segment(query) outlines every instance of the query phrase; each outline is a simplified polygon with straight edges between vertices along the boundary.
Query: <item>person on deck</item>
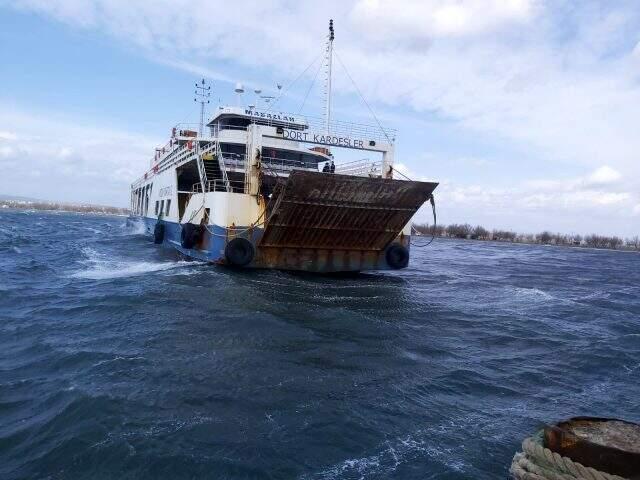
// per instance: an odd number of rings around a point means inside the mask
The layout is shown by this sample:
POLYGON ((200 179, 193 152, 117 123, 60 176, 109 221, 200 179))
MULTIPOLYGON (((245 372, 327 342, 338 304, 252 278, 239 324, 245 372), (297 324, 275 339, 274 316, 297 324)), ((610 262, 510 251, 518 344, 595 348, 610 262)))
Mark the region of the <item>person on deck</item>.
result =
POLYGON ((335 165, 332 159, 330 167, 330 173, 335 173, 335 165))
POLYGON ((322 170, 323 173, 329 173, 330 169, 329 163, 327 162, 326 162, 322 170))

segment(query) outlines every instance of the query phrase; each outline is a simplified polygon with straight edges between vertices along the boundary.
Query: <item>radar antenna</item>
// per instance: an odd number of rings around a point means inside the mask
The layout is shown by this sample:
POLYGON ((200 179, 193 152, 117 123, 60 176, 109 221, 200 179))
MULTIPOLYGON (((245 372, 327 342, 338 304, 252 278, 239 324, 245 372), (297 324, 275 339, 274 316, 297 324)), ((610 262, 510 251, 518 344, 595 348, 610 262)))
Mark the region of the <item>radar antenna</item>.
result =
POLYGON ((210 102, 209 98, 211 93, 211 87, 207 85, 205 79, 203 78, 200 83, 195 83, 196 90, 194 92, 196 96, 193 101, 201 104, 200 118, 199 129, 199 136, 202 137, 203 135, 205 119, 205 104, 209 104, 210 102))

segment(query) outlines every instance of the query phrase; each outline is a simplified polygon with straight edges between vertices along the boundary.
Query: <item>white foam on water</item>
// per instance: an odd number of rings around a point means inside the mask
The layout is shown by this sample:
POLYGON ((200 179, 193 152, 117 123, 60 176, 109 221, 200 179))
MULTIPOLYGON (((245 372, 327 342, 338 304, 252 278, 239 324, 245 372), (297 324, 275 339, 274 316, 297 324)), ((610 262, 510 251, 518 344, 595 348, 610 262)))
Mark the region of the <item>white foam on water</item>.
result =
POLYGON ((516 297, 536 299, 539 300, 553 300, 557 298, 542 290, 535 288, 526 288, 516 287, 514 290, 516 297))
POLYGON ((131 220, 122 225, 125 231, 125 234, 134 235, 145 235, 147 232, 145 223, 141 220, 137 219, 131 219, 131 220))
POLYGON ((95 363, 91 366, 96 367, 105 364, 106 364, 119 361, 129 361, 142 360, 146 359, 142 356, 133 356, 129 357, 121 356, 115 356, 115 357, 108 359, 102 360, 95 363))
POLYGON ((141 275, 189 266, 193 266, 193 262, 184 261, 170 262, 162 262, 132 261, 110 258, 88 247, 81 250, 86 259, 82 263, 87 267, 69 274, 70 278, 76 278, 97 280, 121 278, 141 275))
POLYGON ((343 478, 356 478, 365 479, 372 476, 384 478, 392 476, 398 467, 402 464, 420 457, 427 457, 454 471, 463 472, 466 466, 464 462, 456 458, 456 454, 452 449, 439 447, 430 441, 437 437, 425 435, 427 432, 419 431, 415 434, 385 442, 380 450, 372 455, 366 457, 354 459, 348 459, 325 470, 304 478, 338 479, 343 478))
MULTIPOLYGON (((194 268, 188 269, 177 269, 169 270, 163 273, 163 275, 170 276, 190 276, 195 275, 201 273, 201 270, 194 268)), ((183 262, 185 263, 189 263, 191 266, 205 264, 200 262, 190 261, 192 262, 183 262)))

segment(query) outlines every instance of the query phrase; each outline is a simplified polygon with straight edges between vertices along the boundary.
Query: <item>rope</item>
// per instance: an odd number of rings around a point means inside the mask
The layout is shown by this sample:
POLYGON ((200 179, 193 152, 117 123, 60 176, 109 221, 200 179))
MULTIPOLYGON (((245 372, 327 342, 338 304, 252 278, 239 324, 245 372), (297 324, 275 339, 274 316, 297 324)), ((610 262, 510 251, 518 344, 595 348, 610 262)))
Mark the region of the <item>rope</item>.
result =
POLYGON ((367 101, 354 80, 351 76, 348 70, 342 61, 340 57, 334 46, 334 52, 338 61, 344 70, 347 76, 350 80, 361 99, 366 106, 382 132, 387 139, 390 144, 393 143, 383 126, 382 126, 375 113, 367 101))
MULTIPOLYGON (((411 246, 416 246, 414 247, 421 248, 428 247, 433 242, 435 238, 437 219, 435 203, 435 198, 432 193, 429 198, 432 208, 433 219, 434 223, 433 223, 431 239, 425 244, 419 244, 411 242, 411 246)), ((412 233, 417 232, 417 230, 412 226, 412 233)))
POLYGON ((267 109, 265 112, 269 112, 273 110, 278 103, 293 85, 307 72, 312 65, 314 65, 317 60, 321 58, 324 52, 324 48, 317 57, 316 56, 310 64, 291 82, 288 85, 267 109))
MULTIPOLYGON (((432 207, 433 223, 431 239, 425 244, 419 244, 411 242, 410 244, 415 247, 420 248, 428 247, 434 241, 437 222, 437 219, 435 203, 435 198, 433 194, 428 197, 432 207)), ((390 169, 398 173, 404 177, 407 181, 412 181, 410 178, 392 166, 390 166, 390 169)), ((411 226, 412 234, 418 232, 412 224, 411 226)))
POLYGON ((389 167, 390 171, 394 171, 401 175, 403 177, 407 180, 410 181, 414 181, 408 177, 408 176, 404 174, 393 166, 394 165, 390 165, 389 167))
POLYGON ((540 433, 535 437, 530 437, 524 440, 522 444, 523 451, 515 454, 510 469, 511 477, 516 480, 628 480, 622 477, 597 470, 590 467, 586 467, 579 463, 543 447, 540 433))
POLYGON ((314 77, 308 89, 301 105, 299 109, 298 114, 301 114, 303 110, 310 93, 316 81, 323 64, 324 63, 320 62, 317 69, 314 77))

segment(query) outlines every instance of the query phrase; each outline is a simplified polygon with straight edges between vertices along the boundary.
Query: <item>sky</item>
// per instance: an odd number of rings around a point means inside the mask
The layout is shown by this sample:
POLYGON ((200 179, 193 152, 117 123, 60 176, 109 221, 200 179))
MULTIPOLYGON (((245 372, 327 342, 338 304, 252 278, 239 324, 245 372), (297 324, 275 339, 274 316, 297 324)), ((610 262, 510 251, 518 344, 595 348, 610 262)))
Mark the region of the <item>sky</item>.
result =
MULTIPOLYGON (((284 86, 278 110, 320 116, 323 108, 321 57, 329 18, 334 18, 336 34, 333 85, 333 118, 375 124, 360 92, 383 125, 398 130, 395 157, 398 169, 412 179, 439 181, 436 196, 439 223, 468 223, 529 233, 547 229, 555 232, 615 234, 628 237, 640 234, 640 10, 637 1, 466 0, 238 1, 0 0, 0 194, 64 201, 129 206, 129 184, 147 169, 155 147, 166 143, 171 127, 180 122, 198 122, 199 110, 193 99, 193 83, 204 77, 212 84, 211 108, 240 101, 233 94, 235 82, 276 96, 278 83, 284 86)), ((416 221, 431 221, 426 207, 418 213, 416 221)), ((254 102, 249 92, 241 102, 254 102)))

